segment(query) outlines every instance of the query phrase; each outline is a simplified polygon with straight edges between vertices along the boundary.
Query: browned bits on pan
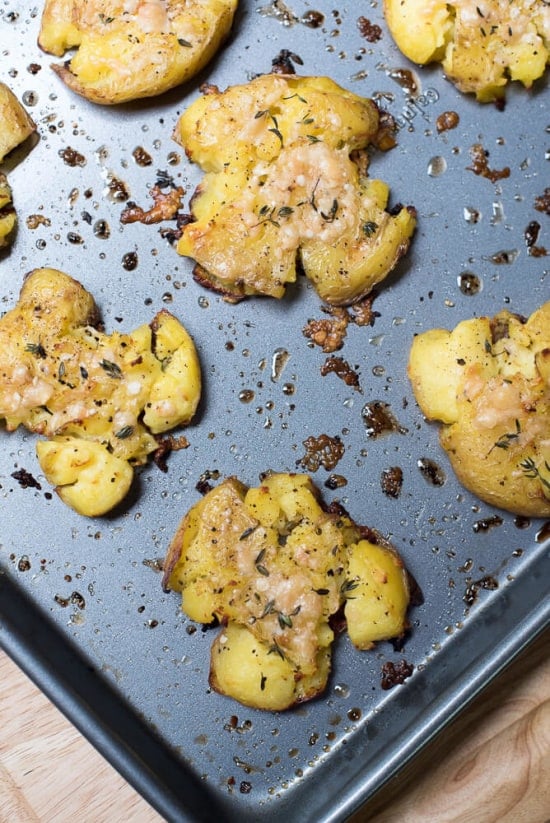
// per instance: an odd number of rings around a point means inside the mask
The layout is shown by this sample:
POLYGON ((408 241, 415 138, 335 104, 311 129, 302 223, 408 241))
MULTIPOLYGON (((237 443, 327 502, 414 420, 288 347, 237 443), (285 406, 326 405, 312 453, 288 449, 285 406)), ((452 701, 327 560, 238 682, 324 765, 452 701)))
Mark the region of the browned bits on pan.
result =
POLYGON ((344 338, 345 338, 349 321, 349 316, 345 308, 337 307, 323 307, 323 310, 330 314, 331 318, 315 319, 310 319, 303 330, 303 334, 315 344, 322 348, 323 352, 328 353, 336 351, 342 347, 344 338))
POLYGON ((311 28, 318 28, 324 23, 325 17, 321 12, 313 10, 309 10, 302 16, 301 21, 303 24, 311 28))
POLYGON ((154 205, 150 209, 146 210, 132 202, 123 210, 120 219, 123 224, 138 222, 148 225, 166 220, 173 219, 181 207, 184 193, 184 189, 180 187, 171 189, 167 192, 163 192, 159 186, 155 185, 151 189, 150 193, 154 201, 154 205))
POLYGON ((34 477, 31 473, 26 470, 27 469, 22 468, 13 472, 10 477, 14 478, 22 488, 33 488, 41 490, 41 485, 34 477))
POLYGON ((473 531, 476 533, 482 532, 486 532, 495 527, 502 526, 503 520, 500 516, 496 515, 478 521, 477 520, 473 527, 473 531))
POLYGON ((370 20, 363 16, 360 16, 357 21, 357 27, 361 36, 365 38, 368 42, 373 43, 378 42, 382 36, 382 28, 376 24, 372 24, 370 20))
POLYGON ((345 452, 345 448, 339 436, 331 437, 326 434, 322 434, 316 437, 312 435, 302 442, 306 450, 305 455, 298 461, 298 465, 302 465, 307 471, 314 472, 318 470, 321 466, 329 471, 335 468, 345 452))
POLYGON ((457 112, 453 111, 444 111, 436 118, 436 128, 438 133, 440 133, 454 129, 459 125, 460 118, 457 112))
POLYGON ((417 460, 417 465, 423 477, 430 483, 435 486, 443 486, 446 479, 443 469, 432 459, 424 457, 417 460))
POLYGON ((411 676, 414 670, 414 666, 403 659, 397 663, 389 661, 383 664, 382 669, 382 676, 381 685, 382 689, 387 690, 399 684, 403 684, 406 679, 411 676))
POLYGON ((407 429, 399 424, 388 404, 381 401, 376 400, 365 404, 361 412, 361 416, 364 424, 367 436, 374 438, 383 435, 395 432, 402 434, 406 433, 407 429))
POLYGON ((87 160, 86 160, 85 156, 69 146, 68 146, 63 149, 59 150, 58 154, 63 160, 66 165, 73 167, 77 166, 82 167, 86 164, 87 160))
POLYGON ((534 207, 536 210, 546 214, 550 216, 550 187, 546 187, 543 194, 535 198, 534 207))
POLYGON ((390 467, 390 468, 383 470, 381 476, 381 488, 385 495, 393 499, 399 498, 402 489, 403 481, 403 470, 399 467, 390 467))
POLYGON ((35 214, 31 214, 26 219, 26 225, 28 229, 33 230, 37 229, 39 225, 43 225, 47 227, 51 225, 51 220, 43 215, 35 214))
POLYGON ((322 305, 322 311, 329 315, 329 318, 317 319, 310 319, 303 329, 303 334, 326 353, 332 353, 342 348, 347 332, 347 326, 351 322, 359 326, 373 326, 376 317, 381 316, 371 308, 378 293, 374 289, 370 294, 348 308, 322 305))
POLYGON ((335 373, 347 385, 357 390, 360 390, 359 377, 357 372, 353 369, 351 367, 347 361, 340 357, 330 356, 321 367, 321 375, 325 376, 331 373, 335 373))
POLYGON ((339 488, 345 487, 348 482, 346 478, 342 475, 332 473, 327 479, 324 484, 325 487, 333 491, 339 488))
POLYGON ((538 221, 531 221, 525 229, 524 236, 528 251, 528 254, 533 257, 542 257, 548 254, 547 249, 543 246, 538 246, 537 242, 541 227, 538 221))
POLYGON ((167 457, 172 451, 176 451, 188 448, 189 446, 189 442, 185 436, 181 435, 180 436, 168 435, 160 439, 158 448, 155 451, 152 456, 153 461, 158 468, 163 472, 167 472, 167 457))
POLYGON ((295 74, 296 70, 293 64, 295 63, 301 66, 303 65, 303 61, 300 56, 286 49, 282 49, 276 57, 272 61, 272 73, 287 74, 295 74))
POLYGON ((144 167, 152 165, 153 160, 150 154, 142 147, 138 146, 133 150, 132 155, 137 165, 144 167))
POLYGON ((494 183, 502 179, 510 177, 510 168, 507 166, 500 170, 493 170, 489 168, 488 162, 489 152, 483 148, 482 144, 474 144, 470 149, 470 155, 472 159, 472 165, 467 167, 467 170, 473 171, 476 175, 484 177, 494 183))
POLYGON ((467 587, 463 599, 468 606, 472 606, 475 602, 480 589, 493 591, 499 588, 498 582, 492 575, 488 575, 478 580, 470 582, 467 587))

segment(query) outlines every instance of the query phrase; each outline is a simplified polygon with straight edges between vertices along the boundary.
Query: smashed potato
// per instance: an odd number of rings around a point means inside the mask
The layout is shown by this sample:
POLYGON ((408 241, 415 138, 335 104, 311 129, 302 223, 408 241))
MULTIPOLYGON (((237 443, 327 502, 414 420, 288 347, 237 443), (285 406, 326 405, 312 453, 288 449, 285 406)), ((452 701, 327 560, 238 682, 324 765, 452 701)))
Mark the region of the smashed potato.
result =
POLYGON ((210 684, 214 689, 254 708, 278 711, 315 697, 324 690, 330 672, 331 646, 334 636, 330 620, 343 609, 352 641, 360 649, 369 649, 378 641, 402 635, 407 625, 406 614, 409 601, 408 576, 399 557, 392 548, 374 544, 371 531, 356 525, 340 507, 324 507, 315 486, 307 475, 269 473, 258 488, 248 488, 235 478, 229 478, 207 493, 184 517, 167 553, 163 583, 166 589, 182 592, 182 609, 193 620, 207 625, 216 621, 223 625, 211 651, 210 684))
POLYGON ((503 97, 508 80, 519 81, 529 88, 535 80, 542 76, 550 58, 550 10, 545 0, 458 0, 448 3, 443 0, 384 0, 385 18, 398 47, 407 58, 421 65, 434 61, 441 62, 446 75, 462 92, 475 94, 479 102, 491 102, 503 97))
POLYGON ((12 192, 5 175, 0 172, 0 249, 7 247, 10 243, 11 238, 16 222, 16 216, 12 201, 12 192))
POLYGON ((484 317, 463 321, 452 331, 436 329, 422 333, 414 339, 409 360, 409 374, 418 404, 426 417, 443 422, 440 440, 461 483, 485 502, 520 515, 542 517, 550 517, 550 301, 534 312, 528 320, 504 310, 492 318, 484 317))
POLYGON ((46 0, 44 8, 38 42, 42 50, 60 57, 68 50, 77 47, 77 52, 69 62, 51 66, 67 86, 77 93, 96 103, 111 105, 160 94, 179 85, 193 76, 211 60, 230 30, 238 0, 123 0, 46 0))
POLYGON ((11 151, 31 135, 37 129, 35 124, 15 95, 8 86, 0 81, 0 162, 11 151))
POLYGON ((8 432, 21 425, 48 438, 37 445, 38 460, 48 481, 55 485, 60 498, 79 513, 89 516, 102 515, 120 502, 128 492, 133 478, 133 467, 145 463, 148 456, 161 445, 155 436, 190 422, 198 405, 201 389, 200 365, 192 339, 177 319, 164 309, 158 313, 150 324, 141 326, 130 334, 106 334, 99 329, 99 315, 93 297, 81 284, 66 274, 52 269, 37 269, 26 276, 17 305, 0 319, 0 418, 4 419, 8 432))
POLYGON ((286 285, 296 279, 297 259, 323 300, 334 305, 348 305, 362 298, 391 271, 407 249, 415 227, 415 209, 400 206, 390 212, 386 210, 389 193, 386 183, 366 177, 367 154, 364 150, 370 144, 385 145, 388 139, 376 103, 345 90, 328 78, 273 74, 258 77, 246 84, 234 86, 222 92, 212 87, 189 107, 178 122, 174 135, 191 160, 199 164, 206 174, 190 202, 194 220, 183 228, 177 252, 196 260, 195 279, 235 302, 255 293, 282 298, 286 285))

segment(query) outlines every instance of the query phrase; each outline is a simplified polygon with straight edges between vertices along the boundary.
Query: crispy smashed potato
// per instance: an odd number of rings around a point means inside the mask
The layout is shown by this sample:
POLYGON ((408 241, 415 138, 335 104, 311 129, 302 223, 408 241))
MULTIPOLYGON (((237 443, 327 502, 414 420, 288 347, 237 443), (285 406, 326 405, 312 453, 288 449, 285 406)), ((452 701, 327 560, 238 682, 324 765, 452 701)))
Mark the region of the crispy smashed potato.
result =
POLYGON ((443 422, 440 440, 461 483, 480 498, 488 503, 520 515, 550 517, 550 301, 534 312, 528 320, 504 310, 492 318, 484 317, 463 321, 451 332, 441 329, 428 330, 414 339, 409 360, 409 374, 418 404, 426 417, 443 422))
POLYGON ((78 51, 68 63, 53 65, 54 72, 75 92, 96 103, 110 105, 158 95, 187 81, 210 61, 230 31, 237 4, 237 0, 121 0, 46 0, 44 8, 38 43, 44 51, 60 57, 68 50, 76 47, 78 51))
POLYGON ((16 216, 12 201, 12 192, 5 175, 0 172, 0 250, 6 247, 10 244, 11 237, 16 224, 16 216))
POLYGON ((8 86, 0 81, 0 162, 11 151, 31 135, 37 129, 35 124, 15 95, 8 86))
POLYGON ((129 490, 135 466, 145 463, 148 455, 160 448, 156 436, 191 421, 199 401, 201 389, 200 365, 192 339, 177 319, 164 309, 158 313, 150 324, 141 326, 130 334, 113 333, 108 335, 99 330, 99 314, 93 297, 80 283, 60 271, 38 268, 26 276, 17 305, 0 319, 0 415, 10 432, 20 425, 47 438, 37 444, 38 460, 48 481, 55 485, 60 498, 80 514, 91 516, 104 514, 120 502, 129 490))
POLYGON ((258 488, 248 488, 235 478, 228 478, 208 493, 185 515, 171 544, 165 561, 164 588, 181 592, 183 611, 193 620, 206 624, 216 621, 223 625, 211 652, 210 683, 214 689, 254 708, 278 711, 317 696, 324 690, 330 672, 331 646, 334 636, 330 619, 344 608, 350 637, 358 649, 369 649, 378 641, 402 635, 407 625, 406 614, 409 601, 408 576, 395 550, 372 543, 370 531, 357 525, 341 509, 323 507, 318 491, 307 474, 268 474, 258 488))
POLYGON ((296 279, 297 258, 322 299, 334 305, 348 305, 362 298, 391 271, 408 247, 415 227, 415 209, 398 207, 390 213, 386 209, 389 193, 386 183, 366 177, 366 147, 370 144, 387 145, 388 135, 375 102, 348 92, 329 79, 270 73, 222 92, 210 87, 180 118, 173 137, 206 173, 190 204, 195 220, 184 227, 177 251, 196 260, 195 278, 234 302, 255 293, 282 298, 286 285, 296 279))
POLYGON ((456 0, 450 3, 444 0, 384 0, 385 18, 397 45, 406 57, 420 65, 434 61, 441 62, 446 75, 462 92, 475 94, 479 102, 490 102, 503 98, 508 81, 519 81, 529 88, 535 80, 541 77, 550 58, 550 12, 547 1, 541 0, 456 0))

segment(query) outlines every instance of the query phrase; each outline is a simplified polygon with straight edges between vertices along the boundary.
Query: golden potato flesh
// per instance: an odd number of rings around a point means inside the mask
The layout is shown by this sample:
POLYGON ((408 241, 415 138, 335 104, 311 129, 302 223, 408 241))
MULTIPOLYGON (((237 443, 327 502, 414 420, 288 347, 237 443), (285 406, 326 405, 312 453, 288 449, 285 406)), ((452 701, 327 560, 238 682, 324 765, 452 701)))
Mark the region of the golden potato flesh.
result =
POLYGON ((80 283, 62 272, 51 269, 39 269, 30 273, 25 279, 17 305, 0 319, 0 415, 10 432, 20 425, 47 438, 37 446, 38 459, 47 479, 56 486, 61 499, 81 514, 92 516, 106 513, 124 498, 132 481, 133 466, 144 463, 148 455, 160 447, 156 436, 176 426, 189 423, 199 402, 201 387, 200 365, 192 339, 176 318, 165 310, 157 314, 150 325, 143 325, 130 334, 106 334, 98 329, 99 315, 93 298, 80 283))
POLYGON ((425 64, 434 61, 441 62, 446 75, 462 92, 475 94, 479 102, 489 102, 504 97, 506 83, 516 80, 528 87, 543 74, 550 57, 550 8, 544 0, 464 0, 447 3, 442 0, 384 0, 385 17, 392 35, 403 54, 416 63, 425 64))
POLYGON ((60 77, 73 91, 98 104, 116 104, 160 94, 179 85, 193 76, 210 61, 230 31, 237 4, 237 0, 114 0, 45 0, 38 45, 45 51, 60 57, 71 48, 79 49, 68 64, 59 64, 52 67, 60 77))
POLYGON ((36 130, 36 125, 8 86, 0 82, 0 163, 6 155, 20 144, 36 130))
POLYGON ((406 625, 405 613, 409 598, 407 580, 396 555, 387 549, 368 544, 373 574, 365 561, 352 561, 355 551, 362 552, 367 542, 361 538, 362 531, 343 511, 331 511, 322 506, 317 490, 308 475, 268 474, 257 488, 248 488, 233 477, 225 480, 191 508, 182 521, 165 559, 164 587, 181 593, 183 610, 192 619, 205 624, 215 621, 223 625, 211 653, 210 680, 212 687, 248 706, 279 711, 314 697, 324 690, 330 671, 331 646, 334 635, 329 621, 356 592, 360 590, 360 606, 347 615, 347 622, 358 622, 357 633, 370 641, 359 647, 368 647, 377 640, 401 635, 406 625), (377 584, 380 568, 388 572, 388 586, 377 584), (380 616, 389 611, 391 619, 380 616))
POLYGON ((196 260, 195 278, 234 301, 256 294, 282 298, 287 284, 295 280, 298 260, 322 299, 337 306, 357 302, 388 274, 407 249, 415 227, 415 212, 409 207, 387 212, 389 189, 382 181, 369 179, 357 157, 367 146, 381 141, 383 132, 378 109, 374 101, 356 96, 327 78, 270 74, 220 92, 212 88, 192 104, 179 120, 174 137, 206 174, 190 202, 194 221, 183 228, 177 252, 196 260))
POLYGON ((440 329, 427 331, 415 338, 411 349, 408 369, 416 399, 425 416, 442 422, 440 440, 461 483, 485 502, 520 515, 550 517, 550 301, 542 306, 527 320, 504 310, 492 318, 483 317, 462 322, 451 332, 440 329))
POLYGON ((10 244, 11 236, 16 224, 16 216, 12 201, 12 192, 6 177, 4 174, 0 173, 0 250, 6 247, 10 244))

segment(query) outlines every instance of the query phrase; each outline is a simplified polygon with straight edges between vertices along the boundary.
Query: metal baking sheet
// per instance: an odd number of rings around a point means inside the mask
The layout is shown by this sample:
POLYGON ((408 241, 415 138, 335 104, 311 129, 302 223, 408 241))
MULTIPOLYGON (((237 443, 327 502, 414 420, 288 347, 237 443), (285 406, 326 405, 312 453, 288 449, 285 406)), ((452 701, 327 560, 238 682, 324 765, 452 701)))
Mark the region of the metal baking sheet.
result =
POLYGON ((167 820, 344 820, 364 803, 548 623, 548 526, 491 509, 459 487, 437 442, 437 427, 423 421, 404 372, 413 334, 507 307, 526 316, 549 297, 548 257, 529 254, 525 230, 534 220, 541 225, 537 245, 550 247, 549 219, 533 206, 548 184, 549 138, 547 80, 528 91, 512 88, 503 112, 460 95, 435 68, 415 69, 395 50, 376 4, 242 1, 231 38, 214 62, 192 83, 158 99, 112 108, 96 107, 70 93, 50 71, 50 59, 36 47, 41 6, 0 0, 0 77, 25 101, 39 132, 5 162, 20 220, 12 251, 0 257, 1 310, 14 306, 25 272, 40 266, 57 267, 78 278, 96 296, 107 330, 131 330, 165 306, 180 317, 196 340, 204 372, 205 394, 197 421, 187 431, 190 448, 171 455, 166 475, 152 465, 141 471, 132 495, 115 515, 88 521, 63 506, 40 475, 31 434, 0 431, 0 643, 167 820), (351 326, 340 353, 359 374, 361 392, 320 371, 326 356, 301 333, 309 318, 323 316, 319 299, 302 277, 281 302, 258 299, 231 306, 193 282, 191 262, 180 257, 154 226, 120 225, 121 202, 109 195, 109 179, 122 180, 131 199, 146 206, 158 170, 167 170, 186 190, 186 203, 201 176, 170 137, 178 117, 206 81, 225 87, 266 71, 283 48, 301 59, 300 74, 326 74, 356 93, 377 98, 398 122, 398 145, 391 153, 374 155, 370 173, 390 183, 393 201, 416 205, 420 223, 409 255, 379 290, 374 327, 351 326), (260 713, 209 691, 207 680, 211 633, 193 625, 180 611, 178 595, 162 593, 158 564, 182 515, 199 497, 196 485, 202 476, 235 474, 252 486, 264 470, 299 470, 306 437, 323 433, 341 437, 346 452, 335 470, 348 485, 331 492, 323 467, 312 475, 327 500, 340 499, 356 520, 376 528, 393 540, 422 589, 425 602, 412 611, 412 633, 401 650, 385 642, 369 653, 357 653, 344 636, 335 643, 333 674, 324 697, 282 714, 260 713), (388 403, 401 431, 369 439, 362 410, 372 401, 388 403), (470 170, 472 145, 482 144, 494 169, 510 167, 510 177, 494 183, 470 170), (381 689, 381 666, 404 659, 415 667, 411 678, 389 690, 381 689), (384 496, 380 473, 394 465, 403 469, 403 488, 398 500, 384 496), (381 39, 369 44, 357 27, 361 15, 381 26, 381 39), (445 478, 441 486, 428 482, 418 465, 433 459, 445 478), (459 127, 438 134, 435 121, 446 110, 459 114, 459 127), (42 488, 22 488, 12 476, 20 468, 32 473, 42 488), (134 162, 135 148, 143 148, 153 158, 150 167, 134 162), (67 147, 82 154, 84 165, 67 165, 67 147), (127 254, 137 254, 137 268, 128 272, 122 263, 127 254), (324 15, 320 27, 305 25, 311 11, 324 15), (412 70, 418 87, 413 97, 406 71, 412 70), (285 351, 282 375, 272 364, 285 351))

